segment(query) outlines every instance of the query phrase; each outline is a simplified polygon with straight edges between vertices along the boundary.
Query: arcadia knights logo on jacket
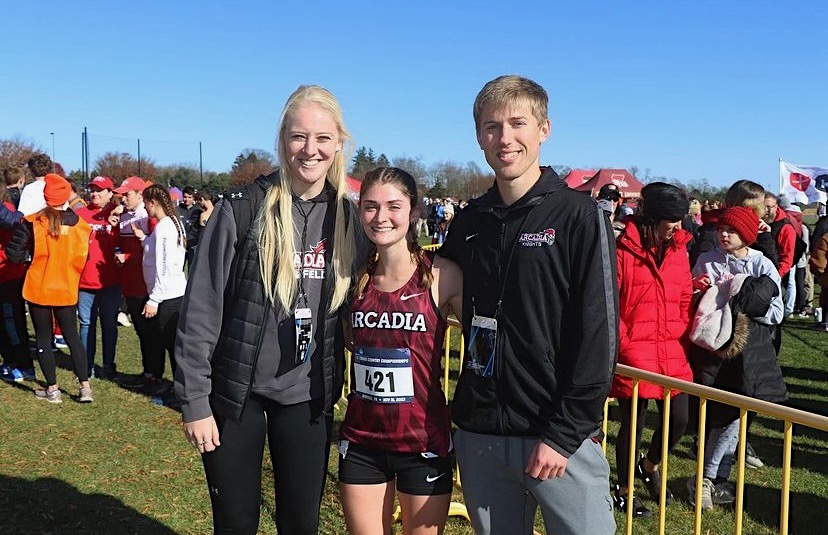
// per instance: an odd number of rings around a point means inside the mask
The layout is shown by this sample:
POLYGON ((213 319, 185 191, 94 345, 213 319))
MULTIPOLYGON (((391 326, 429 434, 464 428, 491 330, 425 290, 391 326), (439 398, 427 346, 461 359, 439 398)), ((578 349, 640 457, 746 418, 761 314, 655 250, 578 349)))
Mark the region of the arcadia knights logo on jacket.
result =
POLYGON ((523 247, 540 247, 544 245, 551 245, 555 242, 556 230, 551 228, 536 232, 527 232, 521 234, 518 240, 523 247))

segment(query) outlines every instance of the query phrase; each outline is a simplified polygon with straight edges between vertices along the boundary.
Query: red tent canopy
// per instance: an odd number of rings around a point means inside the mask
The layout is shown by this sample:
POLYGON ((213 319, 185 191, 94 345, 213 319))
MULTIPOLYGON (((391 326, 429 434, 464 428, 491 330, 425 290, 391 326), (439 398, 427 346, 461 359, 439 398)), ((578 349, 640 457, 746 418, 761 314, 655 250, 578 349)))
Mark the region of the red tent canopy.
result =
POLYGON ((640 197, 643 184, 625 169, 601 169, 591 179, 577 187, 573 187, 575 190, 589 193, 592 197, 596 197, 601 187, 610 183, 615 184, 618 188, 623 198, 628 199, 632 199, 640 197))
POLYGON ((570 188, 576 188, 591 179, 596 174, 596 170, 586 169, 572 169, 567 175, 564 180, 570 188))
POLYGON ((346 184, 349 191, 348 197, 355 201, 358 201, 361 185, 361 181, 354 178, 346 175, 346 184))

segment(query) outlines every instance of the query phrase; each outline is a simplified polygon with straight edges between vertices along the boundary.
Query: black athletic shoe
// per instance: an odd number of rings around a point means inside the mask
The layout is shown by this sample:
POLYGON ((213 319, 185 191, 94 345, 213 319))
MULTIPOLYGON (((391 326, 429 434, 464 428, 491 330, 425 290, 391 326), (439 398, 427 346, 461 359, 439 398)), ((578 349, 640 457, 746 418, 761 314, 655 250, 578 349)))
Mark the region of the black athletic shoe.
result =
MULTIPOLYGON (((614 508, 623 513, 627 513, 628 496, 626 492, 622 493, 618 485, 616 485, 613 497, 614 508)), ((652 516, 652 512, 645 506, 637 495, 634 495, 632 500, 633 516, 640 518, 648 518, 652 516)))
MULTIPOLYGON (((644 461, 644 457, 642 456, 636 466, 636 476, 643 481, 650 495, 651 499, 658 503, 659 502, 661 482, 661 476, 660 471, 648 472, 645 469, 643 465, 644 461)), ((672 504, 674 499, 669 487, 666 490, 666 504, 672 504)))

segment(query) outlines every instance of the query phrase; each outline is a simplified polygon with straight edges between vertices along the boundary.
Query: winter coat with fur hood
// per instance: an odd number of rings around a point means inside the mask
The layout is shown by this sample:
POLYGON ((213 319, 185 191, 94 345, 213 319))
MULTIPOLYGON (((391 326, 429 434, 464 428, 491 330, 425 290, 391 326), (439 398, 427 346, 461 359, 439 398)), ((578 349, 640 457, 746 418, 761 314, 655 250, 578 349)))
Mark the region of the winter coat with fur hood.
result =
MULTIPOLYGON (((689 261, 686 246, 693 236, 688 232, 679 228, 665 250, 663 261, 658 266, 653 252, 644 250, 637 221, 630 219, 617 243, 617 260, 620 314, 620 336, 619 363, 675 378, 692 381, 692 374, 687 355, 687 337, 691 318, 690 311, 693 292, 689 261)), ((610 396, 629 399, 632 395, 632 382, 630 378, 614 375, 610 396)), ((642 380, 639 384, 639 397, 649 399, 663 399, 662 387, 642 380)))
MULTIPOLYGON (((741 286, 734 296, 724 303, 727 313, 732 314, 732 333, 724 345, 712 351, 697 347, 692 352, 693 368, 696 382, 705 385, 771 402, 781 402, 787 399, 787 390, 771 339, 771 326, 755 320, 766 316, 773 300, 779 295, 779 288, 776 282, 766 275, 756 277, 752 276, 736 275, 741 286)), ((705 315, 717 312, 704 309, 704 297, 694 320, 694 332, 705 315)))

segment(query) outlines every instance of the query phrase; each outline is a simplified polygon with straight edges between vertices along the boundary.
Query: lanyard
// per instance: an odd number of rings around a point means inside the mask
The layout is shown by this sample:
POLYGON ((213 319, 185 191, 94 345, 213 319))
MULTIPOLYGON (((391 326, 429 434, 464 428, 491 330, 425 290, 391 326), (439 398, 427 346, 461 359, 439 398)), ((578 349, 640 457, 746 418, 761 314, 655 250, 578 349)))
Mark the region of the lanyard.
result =
MULTIPOLYGON (((498 318, 502 309, 502 301, 505 295, 506 285, 506 281, 512 262, 514 253, 518 243, 520 235, 523 231, 528 218, 535 209, 545 200, 549 193, 546 193, 541 200, 532 206, 522 218, 517 234, 518 239, 514 241, 510 249, 504 270, 501 262, 501 269, 498 276, 500 285, 500 290, 496 307, 494 318, 498 318)), ((476 315, 475 297, 473 294, 471 298, 472 308, 472 314, 476 315)), ((475 263, 472 258, 472 265, 475 263)), ((506 223, 501 222, 501 226, 506 223)))
POLYGON ((297 197, 294 197, 294 202, 297 210, 302 217, 303 221, 301 236, 301 243, 299 265, 299 275, 298 279, 299 291, 299 297, 303 300, 303 305, 306 309, 308 306, 308 301, 304 285, 303 269, 304 267, 304 251, 308 248, 307 241, 307 236, 308 220, 313 211, 316 207, 318 203, 313 202, 311 207, 306 213, 302 204, 302 200, 297 197))

